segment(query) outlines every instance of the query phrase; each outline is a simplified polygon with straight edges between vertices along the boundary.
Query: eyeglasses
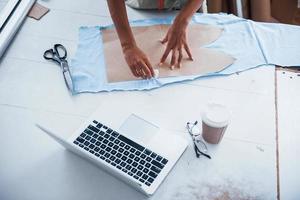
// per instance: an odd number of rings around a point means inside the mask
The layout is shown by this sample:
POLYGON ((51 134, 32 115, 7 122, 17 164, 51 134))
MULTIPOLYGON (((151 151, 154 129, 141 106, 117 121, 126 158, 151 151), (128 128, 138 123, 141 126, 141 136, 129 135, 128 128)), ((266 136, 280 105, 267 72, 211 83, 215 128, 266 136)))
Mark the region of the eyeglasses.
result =
POLYGON ((210 159, 211 159, 211 156, 207 154, 208 149, 205 143, 202 139, 201 136, 201 132, 198 126, 197 127, 198 121, 196 121, 193 123, 187 122, 186 129, 187 127, 188 132, 192 138, 194 146, 195 153, 197 158, 199 158, 201 154, 202 155, 210 159))

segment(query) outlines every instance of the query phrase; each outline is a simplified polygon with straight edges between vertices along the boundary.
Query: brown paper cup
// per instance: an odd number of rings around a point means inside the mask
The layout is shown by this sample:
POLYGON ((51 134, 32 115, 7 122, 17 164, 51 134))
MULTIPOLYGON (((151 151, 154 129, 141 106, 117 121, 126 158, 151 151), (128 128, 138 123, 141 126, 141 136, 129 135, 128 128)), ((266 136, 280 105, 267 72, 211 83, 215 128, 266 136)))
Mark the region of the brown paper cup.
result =
POLYGON ((205 112, 203 113, 202 118, 202 136, 205 141, 212 144, 218 144, 222 139, 225 132, 227 128, 231 117, 231 113, 227 107, 223 105, 219 104, 209 104, 205 112))
POLYGON ((225 132, 227 128, 227 126, 219 128, 213 127, 208 125, 204 122, 202 120, 202 129, 203 131, 202 136, 205 141, 212 144, 218 144, 222 139, 225 132))

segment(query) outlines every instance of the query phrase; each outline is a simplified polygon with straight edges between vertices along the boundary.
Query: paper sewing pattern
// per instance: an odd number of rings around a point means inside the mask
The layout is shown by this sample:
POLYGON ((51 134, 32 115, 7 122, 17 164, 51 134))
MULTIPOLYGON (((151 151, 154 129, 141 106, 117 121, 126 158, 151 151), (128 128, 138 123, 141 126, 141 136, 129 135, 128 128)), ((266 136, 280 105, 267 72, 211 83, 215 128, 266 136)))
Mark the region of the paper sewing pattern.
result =
MULTIPOLYGON (((103 45, 102 30, 111 29, 112 25, 106 26, 102 26, 80 27, 79 34, 78 48, 75 55, 69 64, 74 85, 74 94, 86 92, 117 91, 148 90, 161 87, 165 85, 196 79, 201 77, 220 76, 228 75, 266 65, 270 67, 274 67, 274 65, 285 66, 300 66, 300 27, 282 24, 261 23, 237 17, 233 15, 221 14, 195 14, 192 19, 190 26, 197 24, 206 25, 212 25, 209 27, 216 27, 223 30, 221 36, 215 41, 202 47, 232 56, 235 60, 234 63, 220 71, 212 73, 207 73, 188 76, 178 76, 145 80, 137 80, 117 82, 108 82, 103 45)), ((168 25, 172 24, 174 17, 167 17, 163 18, 139 20, 130 22, 131 27, 139 27, 161 25, 168 25)))
MULTIPOLYGON (((196 24, 188 27, 188 43, 194 57, 194 61, 189 60, 184 52, 181 68, 175 68, 174 70, 170 70, 171 52, 165 62, 159 66, 160 59, 164 52, 166 46, 162 44, 158 41, 165 36, 170 26, 171 25, 158 25, 138 27, 133 27, 132 30, 138 46, 144 51, 153 67, 159 70, 159 78, 182 76, 198 75, 216 72, 222 70, 230 65, 234 62, 234 58, 222 52, 215 50, 201 47, 211 43, 218 39, 222 33, 222 29, 214 26, 196 24)), ((131 72, 124 58, 118 36, 115 29, 107 29, 102 31, 103 48, 104 50, 107 79, 109 83, 136 80, 141 79, 134 76, 131 72)))

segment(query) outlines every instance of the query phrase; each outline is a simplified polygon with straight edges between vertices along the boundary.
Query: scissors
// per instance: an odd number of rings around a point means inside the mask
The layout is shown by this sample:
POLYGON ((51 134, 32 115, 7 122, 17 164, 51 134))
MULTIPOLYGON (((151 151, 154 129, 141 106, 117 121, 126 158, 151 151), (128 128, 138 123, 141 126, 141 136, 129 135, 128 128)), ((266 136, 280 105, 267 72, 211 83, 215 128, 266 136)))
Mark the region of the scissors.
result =
POLYGON ((63 45, 59 44, 55 44, 53 48, 45 51, 43 57, 47 60, 51 60, 59 64, 63 72, 64 79, 68 89, 72 94, 73 91, 73 83, 68 63, 66 59, 67 57, 67 51, 65 47, 63 45))

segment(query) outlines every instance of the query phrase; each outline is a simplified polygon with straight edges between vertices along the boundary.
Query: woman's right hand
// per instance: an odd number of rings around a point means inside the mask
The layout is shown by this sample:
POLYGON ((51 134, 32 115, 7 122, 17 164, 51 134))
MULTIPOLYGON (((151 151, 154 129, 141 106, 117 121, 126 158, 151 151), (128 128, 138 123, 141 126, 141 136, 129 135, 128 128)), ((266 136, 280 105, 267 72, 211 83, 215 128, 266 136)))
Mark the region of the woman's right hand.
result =
POLYGON ((154 72, 152 67, 147 57, 142 50, 140 50, 137 46, 134 46, 130 47, 123 49, 124 56, 126 61, 132 72, 134 76, 143 78, 144 79, 149 79, 153 77, 154 77, 154 72))

